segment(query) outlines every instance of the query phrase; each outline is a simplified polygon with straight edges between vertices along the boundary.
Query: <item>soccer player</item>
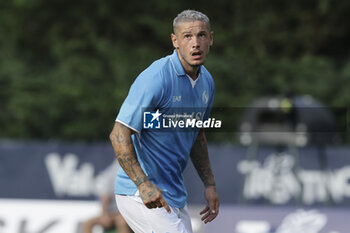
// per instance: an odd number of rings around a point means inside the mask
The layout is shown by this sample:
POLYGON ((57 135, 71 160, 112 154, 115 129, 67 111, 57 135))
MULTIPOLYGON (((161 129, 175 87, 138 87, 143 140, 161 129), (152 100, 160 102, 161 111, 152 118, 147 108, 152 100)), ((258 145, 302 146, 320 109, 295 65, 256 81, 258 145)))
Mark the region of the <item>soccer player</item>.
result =
POLYGON ((171 113, 173 109, 182 108, 196 112, 200 109, 205 109, 202 116, 203 121, 208 119, 214 97, 214 83, 212 77, 203 65, 213 41, 213 35, 208 17, 200 12, 192 10, 186 10, 177 15, 173 22, 173 32, 171 36, 172 43, 175 49, 172 55, 167 56, 154 62, 136 78, 120 110, 110 137, 115 153, 122 169, 118 171, 115 188, 117 205, 121 213, 134 232, 139 233, 192 233, 191 223, 186 204, 187 193, 185 187, 182 174, 190 157, 204 185, 204 195, 207 205, 200 213, 205 224, 211 222, 219 214, 219 202, 214 179, 210 164, 205 133, 202 129, 183 131, 179 130, 145 129, 144 124, 144 108, 154 111, 152 120, 158 120, 161 114, 171 113))

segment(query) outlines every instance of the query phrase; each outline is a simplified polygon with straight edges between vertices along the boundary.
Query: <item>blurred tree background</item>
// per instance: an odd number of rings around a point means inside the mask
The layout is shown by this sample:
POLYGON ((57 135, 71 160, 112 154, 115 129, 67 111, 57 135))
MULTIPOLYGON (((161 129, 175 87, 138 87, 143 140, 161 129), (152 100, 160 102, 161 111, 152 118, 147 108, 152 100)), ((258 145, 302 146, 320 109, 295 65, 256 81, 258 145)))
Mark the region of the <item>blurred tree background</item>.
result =
POLYGON ((312 0, 307 1, 299 0, 291 1, 269 0, 219 0, 213 1, 203 0, 192 3, 183 0, 173 1, 150 0, 146 1, 68 0, 14 0, 0 1, 0 138, 14 139, 107 140, 120 106, 127 94, 129 87, 138 74, 155 60, 171 53, 173 49, 170 40, 173 18, 183 9, 195 9, 206 13, 211 20, 214 33, 214 44, 206 65, 216 81, 216 97, 214 105, 222 107, 244 107, 260 96, 292 94, 298 95, 309 94, 331 107, 348 107, 350 102, 349 88, 350 84, 350 1, 312 0))

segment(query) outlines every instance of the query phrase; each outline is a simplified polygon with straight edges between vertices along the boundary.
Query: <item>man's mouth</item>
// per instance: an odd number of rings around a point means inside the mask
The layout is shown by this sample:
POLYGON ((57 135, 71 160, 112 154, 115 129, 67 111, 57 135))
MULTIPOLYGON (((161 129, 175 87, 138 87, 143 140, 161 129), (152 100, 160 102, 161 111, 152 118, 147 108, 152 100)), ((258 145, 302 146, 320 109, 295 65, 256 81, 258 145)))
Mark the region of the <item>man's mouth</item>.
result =
POLYGON ((192 52, 192 58, 196 60, 201 58, 201 56, 202 52, 200 51, 195 51, 197 52, 192 52))

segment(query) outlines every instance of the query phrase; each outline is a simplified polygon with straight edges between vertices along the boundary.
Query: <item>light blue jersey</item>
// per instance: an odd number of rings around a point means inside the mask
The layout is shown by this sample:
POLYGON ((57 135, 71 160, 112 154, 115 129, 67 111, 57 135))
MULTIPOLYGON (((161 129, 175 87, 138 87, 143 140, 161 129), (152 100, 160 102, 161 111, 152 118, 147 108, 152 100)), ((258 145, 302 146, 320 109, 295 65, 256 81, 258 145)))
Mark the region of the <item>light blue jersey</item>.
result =
MULTIPOLYGON (((155 111, 159 110, 163 115, 173 113, 175 109, 186 109, 187 114, 202 112, 202 119, 208 119, 214 98, 214 83, 211 76, 204 66, 200 67, 199 76, 195 82, 186 74, 177 54, 175 49, 173 54, 156 61, 139 75, 131 87, 127 97, 122 105, 116 121, 136 131, 138 133, 131 135, 139 162, 143 170, 150 180, 159 187, 162 191, 163 196, 169 205, 178 208, 183 208, 186 203, 187 194, 182 175, 188 161, 191 149, 195 141, 198 134, 198 129, 190 130, 149 130, 143 129, 144 125, 143 112, 145 108, 155 111)), ((116 180, 115 193, 123 195, 133 195, 137 192, 137 187, 120 166, 116 180)))

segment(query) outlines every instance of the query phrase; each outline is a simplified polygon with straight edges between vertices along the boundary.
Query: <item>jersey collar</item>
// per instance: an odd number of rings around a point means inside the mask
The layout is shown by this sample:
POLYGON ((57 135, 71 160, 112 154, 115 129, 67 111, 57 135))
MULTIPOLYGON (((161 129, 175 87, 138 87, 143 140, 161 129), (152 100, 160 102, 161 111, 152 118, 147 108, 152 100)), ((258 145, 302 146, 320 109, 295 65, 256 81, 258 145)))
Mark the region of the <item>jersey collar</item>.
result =
MULTIPOLYGON (((175 72, 178 76, 186 76, 186 74, 180 60, 176 51, 176 49, 174 49, 174 51, 172 55, 170 55, 170 60, 173 68, 175 72)), ((199 71, 199 73, 202 73, 202 66, 200 66, 199 71)))

